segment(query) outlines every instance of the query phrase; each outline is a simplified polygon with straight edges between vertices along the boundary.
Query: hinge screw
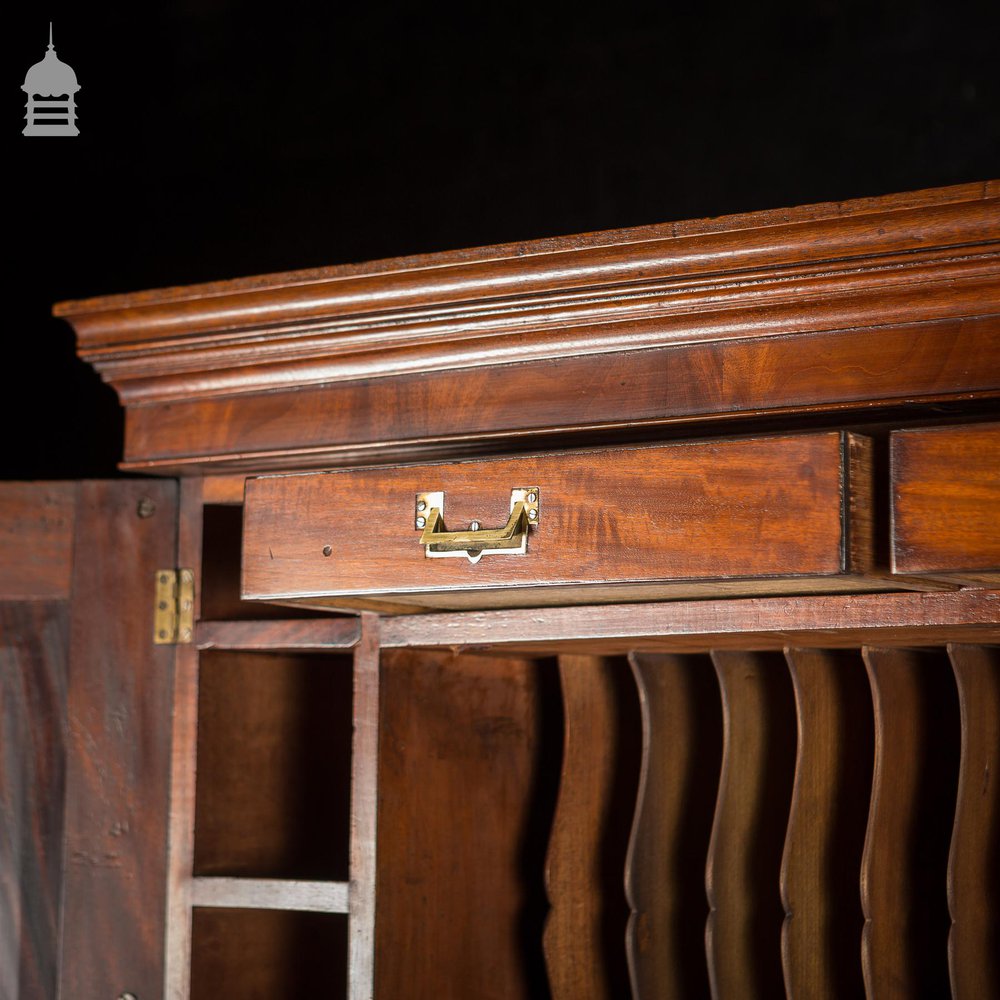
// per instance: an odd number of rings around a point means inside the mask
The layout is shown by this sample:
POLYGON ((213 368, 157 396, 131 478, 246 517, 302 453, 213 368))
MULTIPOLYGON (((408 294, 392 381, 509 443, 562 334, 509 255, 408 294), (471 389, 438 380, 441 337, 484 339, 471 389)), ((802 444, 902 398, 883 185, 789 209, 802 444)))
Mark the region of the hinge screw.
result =
POLYGON ((475 531, 480 530, 481 525, 477 520, 473 520, 470 524, 470 530, 475 531))
POLYGON ((417 528, 421 528, 425 527, 426 523, 426 519, 422 516, 418 516, 415 522, 417 528))
POLYGON ((426 508, 426 502, 422 500, 417 502, 416 509, 419 511, 424 511, 426 508))
POLYGON ((529 519, 533 520, 537 519, 537 511, 534 507, 528 510, 528 515, 529 519))

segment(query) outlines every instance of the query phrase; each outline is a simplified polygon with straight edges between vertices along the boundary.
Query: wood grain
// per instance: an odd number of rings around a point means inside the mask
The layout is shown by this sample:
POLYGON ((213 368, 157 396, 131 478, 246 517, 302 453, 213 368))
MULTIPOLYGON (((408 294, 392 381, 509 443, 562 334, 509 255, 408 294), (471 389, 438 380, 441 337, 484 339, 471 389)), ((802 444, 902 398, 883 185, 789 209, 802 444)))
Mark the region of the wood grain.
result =
POLYGON ((780 650, 789 645, 813 647, 856 647, 865 642, 906 646, 939 644, 951 641, 1000 641, 1000 591, 970 590, 954 593, 892 594, 722 600, 494 611, 390 617, 383 620, 381 633, 383 648, 439 646, 539 654, 555 651, 584 650, 606 654, 626 652, 634 649, 697 652, 718 648, 780 650))
POLYGON ((377 858, 377 812, 378 808, 380 655, 377 616, 365 613, 361 618, 360 637, 353 656, 353 688, 349 832, 349 899, 348 992, 349 1000, 373 1000, 375 988, 374 978, 377 858))
MULTIPOLYGON (((164 989, 165 1000, 189 1000, 192 975, 192 920, 191 881, 194 869, 198 716, 199 652, 192 643, 175 647, 173 682, 171 698, 170 805, 167 832, 168 843, 164 989)), ((195 619, 201 618, 202 590, 203 507, 202 482, 198 477, 181 480, 177 530, 177 564, 195 571, 195 619)))
POLYGON ((248 480, 245 506, 242 591, 245 598, 338 597, 405 595, 418 604, 421 594, 449 591, 476 592, 476 601, 488 605, 494 589, 570 587, 574 585, 794 576, 833 576, 870 568, 872 553, 845 566, 844 508, 871 506, 870 485, 859 476, 858 497, 845 494, 848 436, 834 433, 544 455, 435 466, 265 477, 248 480), (484 526, 500 526, 506 521, 512 487, 540 486, 540 523, 530 529, 525 556, 486 555, 475 565, 464 558, 428 559, 413 527, 415 494, 432 490, 445 490, 445 520, 453 530, 478 518, 484 526))
POLYGON ((348 880, 348 847, 352 713, 350 656, 207 651, 201 655, 199 690, 194 874, 202 875, 348 880))
POLYGON ((213 877, 195 877, 191 884, 192 906, 250 909, 291 910, 305 912, 348 913, 349 883, 342 882, 213 877))
POLYGON ((375 977, 377 997, 433 997, 442 1000, 543 998, 549 996, 541 945, 543 920, 547 908, 543 880, 545 846, 557 790, 562 729, 558 679, 552 661, 537 663, 518 659, 456 656, 448 652, 382 651, 380 672, 381 712, 379 739, 378 855, 375 977))
POLYGON ((715 650, 713 657, 722 698, 724 744, 717 802, 706 870, 706 886, 710 911, 705 934, 712 998, 772 998, 783 993, 781 946, 782 911, 779 879, 795 762, 795 714, 791 687, 783 659, 766 654, 715 650))
POLYGON ((350 649, 359 639, 359 620, 353 616, 312 620, 218 621, 205 621, 197 623, 195 630, 195 643, 200 650, 238 650, 264 652, 327 652, 334 649, 350 649))
POLYGON ((564 710, 564 745, 559 794, 546 860, 545 881, 551 908, 544 930, 544 950, 553 1000, 600 1000, 622 996, 629 990, 625 946, 627 911, 623 888, 629 822, 634 812, 639 769, 638 710, 634 686, 623 661, 597 657, 565 656, 558 658, 564 710))
POLYGON ((837 998, 863 995, 863 983, 857 947, 863 925, 859 881, 871 785, 874 731, 870 692, 861 658, 855 651, 789 649, 785 653, 794 688, 798 728, 795 779, 781 871, 781 891, 786 915, 782 933, 782 954, 786 995, 790 998, 837 998))
POLYGON ((63 932, 60 995, 84 998, 115 997, 127 990, 146 998, 162 997, 167 879, 167 835, 174 648, 151 643, 153 615, 152 583, 156 569, 173 565, 176 554, 177 485, 172 482, 118 481, 81 483, 76 511, 73 592, 70 629, 63 932), (155 502, 154 516, 140 518, 136 508, 144 496, 155 502))
POLYGON ((945 573, 974 582, 992 584, 1000 582, 1000 423, 905 430, 892 434, 892 557, 894 570, 900 573, 945 573))
POLYGON ((952 925, 949 941, 950 979, 953 1000, 963 1000, 1000 995, 1000 954, 996 946, 1000 922, 1000 793, 996 779, 1000 769, 1000 648, 953 644, 948 650, 957 683, 961 722, 961 758, 956 811, 948 867, 948 896, 952 925))
POLYGON ((67 600, 70 595, 73 555, 73 532, 77 485, 73 482, 25 483, 4 482, 0 484, 0 600, 67 600))
MULTIPOLYGON (((733 315, 714 330, 719 342, 693 343, 617 353, 580 353, 566 358, 460 370, 362 378, 340 383, 298 386, 256 394, 214 397, 127 409, 125 468, 179 473, 185 471, 346 466, 461 458, 491 452, 588 445, 597 433, 627 440, 642 431, 720 419, 871 410, 900 404, 996 397, 1000 388, 1000 326, 994 316, 868 328, 865 317, 882 307, 879 299, 843 322, 853 328, 817 334, 811 329, 755 339, 733 339, 733 315)), ((799 302, 788 309, 790 321, 800 313, 799 302)), ((691 327, 701 327, 706 318, 694 316, 691 327)))
POLYGON ((250 1000, 291 997, 321 997, 339 1000, 346 997, 347 918, 339 914, 253 909, 227 909, 211 907, 195 909, 193 919, 193 948, 191 968, 191 1000, 217 1000, 221 997, 250 1000))
POLYGON ((703 878, 717 793, 722 744, 722 722, 717 681, 708 657, 634 653, 630 659, 639 694, 643 731, 643 761, 626 869, 626 891, 631 910, 626 944, 634 1000, 670 1000, 708 996, 709 985, 703 945, 707 903, 703 878))
POLYGON ((942 651, 864 649, 864 655, 873 697, 875 728, 875 756, 871 804, 862 864, 861 899, 866 920, 862 940, 862 963, 867 996, 873 998, 908 996, 948 997, 949 993, 947 938, 950 924, 947 907, 946 880, 950 834, 949 824, 954 812, 959 760, 959 711, 953 677, 942 651))
POLYGON ((0 996, 7 1000, 32 1000, 57 996, 60 945, 66 743, 65 719, 68 652, 68 607, 65 603, 44 601, 17 602, 0 600, 0 996))

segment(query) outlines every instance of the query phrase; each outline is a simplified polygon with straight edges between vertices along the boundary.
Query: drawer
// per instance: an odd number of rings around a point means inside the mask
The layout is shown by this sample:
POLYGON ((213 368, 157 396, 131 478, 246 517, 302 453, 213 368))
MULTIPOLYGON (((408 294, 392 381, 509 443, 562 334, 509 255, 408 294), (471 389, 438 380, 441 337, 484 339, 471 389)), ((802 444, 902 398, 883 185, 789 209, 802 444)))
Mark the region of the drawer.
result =
POLYGON ((1000 584, 1000 422, 898 431, 891 436, 892 569, 899 574, 940 576, 970 583, 1000 584))
POLYGON ((737 594, 816 592, 888 588, 871 573, 871 450, 868 438, 840 432, 566 452, 427 465, 264 476, 246 480, 242 585, 244 599, 289 602, 319 607, 374 608, 399 611, 591 603, 737 594), (472 540, 478 535, 490 548, 476 549, 472 540))

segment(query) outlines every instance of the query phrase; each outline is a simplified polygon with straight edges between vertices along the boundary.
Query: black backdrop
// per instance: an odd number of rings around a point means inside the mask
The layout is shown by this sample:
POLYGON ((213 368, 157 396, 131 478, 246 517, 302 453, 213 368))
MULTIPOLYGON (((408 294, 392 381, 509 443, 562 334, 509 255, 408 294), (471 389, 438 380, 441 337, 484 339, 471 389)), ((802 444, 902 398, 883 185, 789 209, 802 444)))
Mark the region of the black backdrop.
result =
POLYGON ((112 476, 120 453, 121 417, 113 392, 74 357, 72 333, 47 313, 54 300, 265 272, 914 189, 1000 176, 1000 3, 842 2, 723 5, 522 6, 497 4, 309 5, 290 0, 260 9, 226 0, 187 0, 167 5, 91 10, 82 5, 25 3, 3 13, 6 93, 8 262, 2 467, 5 478, 112 476), (51 17, 58 56, 77 70, 79 138, 23 138, 23 72, 44 54, 51 17))

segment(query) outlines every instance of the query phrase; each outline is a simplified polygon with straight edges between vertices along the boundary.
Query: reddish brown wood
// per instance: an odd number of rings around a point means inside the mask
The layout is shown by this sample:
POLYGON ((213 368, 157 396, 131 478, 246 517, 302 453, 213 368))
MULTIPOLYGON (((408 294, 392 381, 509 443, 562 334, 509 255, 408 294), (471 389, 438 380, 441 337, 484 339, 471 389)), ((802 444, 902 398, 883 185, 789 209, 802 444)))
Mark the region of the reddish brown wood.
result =
POLYGON ((892 555, 894 570, 901 573, 924 573, 945 574, 991 584, 1000 583, 1000 423, 901 431, 892 435, 892 508, 893 522, 892 555))
POLYGON ((622 881, 625 868, 627 828, 633 811, 640 762, 629 740, 636 735, 638 719, 629 720, 628 706, 635 695, 631 683, 625 685, 627 665, 620 660, 581 656, 566 656, 558 658, 564 710, 564 746, 559 795, 546 859, 545 882, 551 906, 544 932, 544 950, 553 1000, 596 1000, 623 996, 629 987, 625 953, 626 909, 622 881))
POLYGON ((72 576, 74 515, 77 486, 74 482, 29 483, 4 482, 0 484, 0 600, 65 600, 69 598, 72 576))
POLYGON ((867 995, 874 1000, 904 996, 949 996, 947 937, 950 925, 946 895, 946 868, 958 773, 958 706, 949 664, 940 651, 868 649, 863 650, 873 696, 875 728, 875 756, 871 804, 862 864, 861 897, 866 920, 862 940, 862 964, 867 995))
POLYGON ((194 873, 201 875, 238 875, 254 877, 348 880, 348 850, 351 744, 351 655, 314 655, 245 651, 207 651, 202 654, 199 676, 197 765, 194 873))
POLYGON ((783 993, 781 950, 782 909, 778 882, 795 764, 795 720, 792 693, 783 661, 774 655, 717 650, 713 656, 722 697, 724 745, 717 803, 706 869, 706 887, 710 910, 705 936, 712 998, 772 998, 783 993))
POLYGON ((611 654, 635 649, 697 652, 717 648, 780 650, 789 645, 820 647, 856 647, 865 642, 904 646, 940 644, 962 639, 987 642, 1000 640, 1000 591, 970 590, 953 593, 893 594, 693 601, 650 604, 470 612, 461 614, 428 614, 386 618, 382 625, 382 643, 385 648, 440 646, 537 654, 574 649, 611 654))
POLYGON ((322 652, 334 649, 349 649, 359 640, 359 619, 352 617, 339 618, 310 620, 222 621, 208 621, 198 623, 195 630, 195 642, 200 650, 240 650, 264 652, 303 652, 312 650, 322 652))
POLYGON ((541 926, 545 908, 543 885, 544 846, 554 802, 560 738, 558 684, 553 665, 520 660, 397 651, 382 653, 378 820, 378 857, 375 968, 377 997, 432 997, 444 1000, 516 1000, 545 994, 545 972, 541 951, 541 926))
POLYGON ((963 1000, 1000 995, 1000 954, 995 943, 1000 923, 1000 792, 997 779, 1000 768, 1000 649, 965 645, 952 645, 949 652, 957 683, 961 720, 961 762, 955 818, 948 868, 948 894, 952 925, 949 942, 951 984, 953 1000, 963 1000))
MULTIPOLYGON (((587 444, 596 432, 633 436, 641 429, 729 417, 783 416, 852 408, 866 411, 910 400, 934 401, 996 396, 1000 387, 1000 327, 994 318, 960 319, 932 323, 732 340, 729 322, 714 331, 721 340, 615 354, 589 353, 559 360, 355 380, 327 385, 309 385, 253 395, 172 401, 162 407, 134 407, 127 412, 126 468, 192 472, 200 466, 253 469, 369 464, 466 457, 490 451, 587 444)), ((856 327, 860 315, 843 320, 856 327)))
POLYGON ((781 891, 786 914, 782 935, 782 953, 786 994, 790 998, 838 998, 862 995, 863 987, 858 948, 863 922, 859 891, 859 877, 870 793, 874 732, 870 694, 861 657, 854 651, 788 649, 786 655, 795 693, 798 733, 795 779, 781 871, 781 891))
POLYGON ((126 990, 147 998, 162 996, 167 875, 167 843, 173 647, 153 645, 152 583, 156 569, 172 566, 176 555, 177 486, 172 482, 107 481, 81 484, 77 505, 69 672, 63 932, 59 995, 78 997, 116 997, 126 990), (155 502, 153 516, 138 516, 138 502, 145 497, 155 502))
POLYGON ((221 997, 244 998, 318 997, 341 1000, 345 997, 347 937, 346 918, 338 914, 252 909, 221 909, 212 907, 194 910, 191 1000, 217 1000, 221 997))
POLYGON ((66 761, 65 715, 67 672, 68 605, 46 601, 17 602, 0 600, 0 887, 0 996, 7 1000, 32 1000, 56 996, 60 944, 63 819, 66 761))
POLYGON ((632 913, 629 923, 627 947, 634 1000, 669 1000, 708 995, 708 975, 704 952, 704 924, 708 913, 703 874, 705 867, 717 791, 722 742, 722 724, 718 686, 708 657, 634 654, 630 658, 639 693, 643 730, 643 762, 626 870, 626 890, 632 913))
MULTIPOLYGON (((546 588, 570 589, 578 583, 606 585, 768 577, 810 577, 800 588, 823 586, 811 578, 863 574, 872 566, 871 542, 863 513, 852 515, 859 523, 848 544, 845 510, 862 512, 871 505, 871 483, 861 474, 849 479, 845 468, 865 465, 865 452, 859 447, 846 456, 853 437, 834 433, 544 455, 439 466, 266 477, 248 480, 245 511, 242 590, 245 598, 347 598, 389 595, 391 599, 448 607, 469 593, 481 607, 507 597, 495 591, 520 587, 519 601, 531 605, 546 588), (523 556, 486 555, 475 565, 465 558, 427 559, 414 523, 416 493, 444 490, 445 521, 453 531, 479 519, 485 528, 506 523, 513 487, 540 487, 540 515, 523 556)), ((766 590, 771 580, 752 585, 766 590)))

